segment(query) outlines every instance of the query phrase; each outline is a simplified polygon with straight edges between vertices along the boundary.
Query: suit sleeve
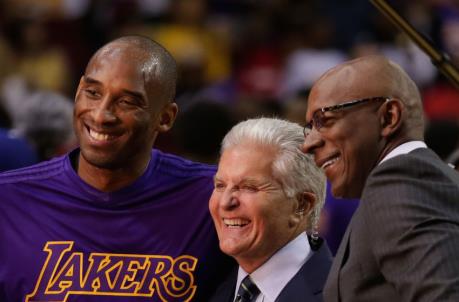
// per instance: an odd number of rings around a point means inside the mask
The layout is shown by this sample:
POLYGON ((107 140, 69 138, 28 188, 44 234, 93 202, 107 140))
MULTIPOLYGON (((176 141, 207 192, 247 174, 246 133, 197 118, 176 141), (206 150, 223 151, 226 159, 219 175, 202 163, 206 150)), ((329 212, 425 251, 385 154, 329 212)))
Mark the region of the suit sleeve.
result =
POLYGON ((442 167, 437 163, 427 162, 416 157, 403 155, 379 165, 369 177, 362 198, 362 204, 365 215, 365 223, 370 236, 370 247, 383 275, 387 282, 393 285, 404 301, 459 301, 459 183, 442 167))

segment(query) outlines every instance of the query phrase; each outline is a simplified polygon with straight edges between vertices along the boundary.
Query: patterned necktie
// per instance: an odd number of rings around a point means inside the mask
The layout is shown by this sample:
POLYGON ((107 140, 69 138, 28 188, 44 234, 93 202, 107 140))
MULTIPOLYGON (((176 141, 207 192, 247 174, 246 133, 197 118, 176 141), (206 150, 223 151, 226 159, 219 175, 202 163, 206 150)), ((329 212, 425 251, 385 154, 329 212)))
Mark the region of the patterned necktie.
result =
POLYGON ((250 278, 248 274, 243 280, 239 287, 235 302, 251 302, 255 301, 260 291, 250 278))

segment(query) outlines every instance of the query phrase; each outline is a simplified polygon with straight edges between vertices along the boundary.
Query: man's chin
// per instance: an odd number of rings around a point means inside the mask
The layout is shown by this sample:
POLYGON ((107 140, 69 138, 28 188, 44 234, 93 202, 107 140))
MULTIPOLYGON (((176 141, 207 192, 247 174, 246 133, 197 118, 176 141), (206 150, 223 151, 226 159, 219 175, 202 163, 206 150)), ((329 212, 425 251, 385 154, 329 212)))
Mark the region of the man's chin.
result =
POLYGON ((119 167, 119 163, 116 161, 107 156, 90 154, 85 154, 85 152, 82 153, 82 154, 85 161, 90 165, 97 168, 101 169, 105 169, 109 170, 116 169, 119 167))
POLYGON ((244 249, 240 244, 233 242, 220 242, 220 248, 222 252, 232 257, 237 257, 242 254, 243 254, 244 250, 244 249))
POLYGON ((343 194, 341 186, 337 184, 334 182, 330 181, 330 185, 331 187, 330 191, 333 197, 336 198, 343 198, 342 195, 343 194))

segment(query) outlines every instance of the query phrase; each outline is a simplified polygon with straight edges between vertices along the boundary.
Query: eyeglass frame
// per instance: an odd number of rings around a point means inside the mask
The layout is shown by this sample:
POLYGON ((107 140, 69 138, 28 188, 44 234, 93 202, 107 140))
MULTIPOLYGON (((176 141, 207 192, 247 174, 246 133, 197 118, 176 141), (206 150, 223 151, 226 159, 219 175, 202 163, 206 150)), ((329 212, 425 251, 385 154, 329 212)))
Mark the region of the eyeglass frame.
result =
POLYGON ((321 129, 324 124, 317 122, 317 118, 314 117, 321 112, 322 116, 326 112, 332 112, 352 107, 356 105, 365 103, 371 101, 382 101, 386 102, 392 99, 389 97, 371 97, 369 98, 360 99, 348 101, 343 103, 325 107, 320 108, 314 111, 311 121, 305 125, 303 129, 303 133, 304 137, 308 137, 310 131, 314 128, 317 130, 321 129))

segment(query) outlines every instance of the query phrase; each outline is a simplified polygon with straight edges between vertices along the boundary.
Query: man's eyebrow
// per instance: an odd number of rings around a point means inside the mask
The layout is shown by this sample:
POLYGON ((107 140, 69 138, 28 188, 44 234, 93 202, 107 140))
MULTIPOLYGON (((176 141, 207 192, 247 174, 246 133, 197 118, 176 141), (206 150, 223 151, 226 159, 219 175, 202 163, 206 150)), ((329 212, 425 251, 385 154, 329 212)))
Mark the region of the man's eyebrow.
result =
MULTIPOLYGON (((139 92, 126 89, 122 89, 122 92, 129 95, 133 96, 135 98, 139 99, 144 100, 145 98, 143 94, 139 92)), ((88 76, 83 76, 83 79, 86 83, 91 84, 102 84, 101 82, 88 76)))
POLYGON ((145 98, 143 94, 139 92, 125 89, 122 89, 123 93, 130 95, 137 99, 144 100, 145 100, 145 98))
POLYGON ((101 82, 88 76, 84 75, 83 78, 83 79, 86 83, 93 84, 101 84, 101 82))

